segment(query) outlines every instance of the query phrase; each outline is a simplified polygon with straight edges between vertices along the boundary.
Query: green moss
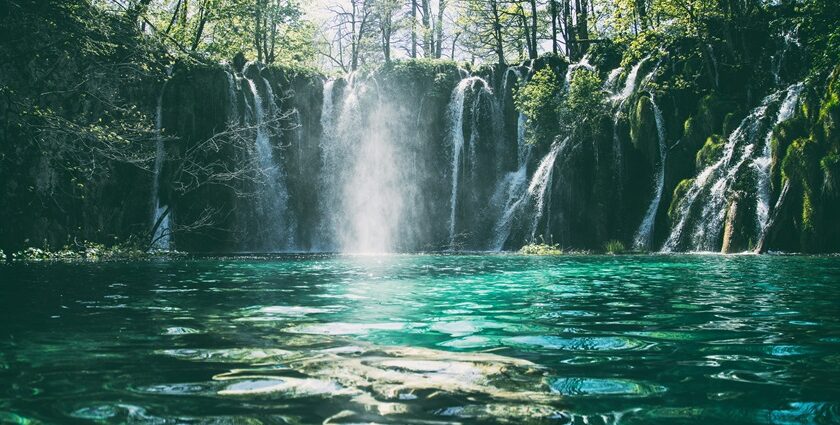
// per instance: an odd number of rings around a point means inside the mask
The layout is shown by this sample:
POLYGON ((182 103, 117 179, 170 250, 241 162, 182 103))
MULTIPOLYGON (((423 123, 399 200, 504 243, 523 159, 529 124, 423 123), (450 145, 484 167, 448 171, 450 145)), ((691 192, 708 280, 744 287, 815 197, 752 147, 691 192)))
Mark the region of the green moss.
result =
POLYGON ((671 203, 668 210, 668 216, 672 223, 678 219, 678 214, 679 206, 682 200, 688 191, 692 186, 694 182, 694 178, 684 179, 685 180, 680 181, 674 190, 671 203))
POLYGON ((802 214, 802 220, 801 224, 802 228, 803 236, 813 234, 815 228, 814 217, 814 207, 812 201, 811 196, 806 192, 803 197, 802 214))
POLYGON ((698 170, 702 170, 711 165, 720 158, 724 147, 727 141, 724 137, 714 134, 709 136, 703 146, 696 154, 696 165, 698 170))
POLYGON ((838 133, 838 125, 840 125, 840 93, 829 91, 820 108, 819 119, 822 139, 828 143, 836 142, 840 136, 838 133))
POLYGON ((836 153, 832 153, 824 157, 820 162, 820 167, 824 175, 824 182, 823 191, 831 197, 838 197, 840 194, 840 154, 836 153))
POLYGON ((796 139, 802 137, 807 137, 808 133, 807 126, 807 120, 803 117, 798 115, 790 119, 782 122, 775 126, 771 136, 771 184, 773 188, 777 190, 781 188, 781 182, 782 178, 781 167, 784 156, 792 142, 796 139))
POLYGON ((640 97, 637 101, 630 117, 630 130, 631 142, 636 149, 640 150, 651 165, 655 162, 658 157, 658 137, 653 105, 651 99, 645 95, 640 97))
POLYGON ((817 145, 811 138, 798 138, 791 143, 787 150, 782 163, 782 178, 800 184, 806 192, 813 192, 814 184, 819 178, 816 174, 819 154, 817 145))

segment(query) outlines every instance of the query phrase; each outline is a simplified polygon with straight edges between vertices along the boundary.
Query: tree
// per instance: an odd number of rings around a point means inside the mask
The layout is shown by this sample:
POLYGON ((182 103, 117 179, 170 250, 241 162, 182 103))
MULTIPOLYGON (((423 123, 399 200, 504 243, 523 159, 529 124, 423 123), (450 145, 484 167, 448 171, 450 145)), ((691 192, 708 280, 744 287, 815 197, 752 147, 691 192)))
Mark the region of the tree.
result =
POLYGON ((384 59, 386 63, 390 63, 391 59, 391 48, 392 38, 395 31, 394 19, 400 8, 399 0, 374 0, 374 8, 376 13, 380 31, 381 45, 384 59))
POLYGON ((506 64, 505 51, 506 32, 510 26, 509 16, 505 16, 503 8, 508 5, 501 0, 464 0, 460 25, 464 28, 463 32, 468 35, 468 47, 476 51, 477 55, 482 56, 487 52, 491 52, 496 58, 498 64, 506 64))

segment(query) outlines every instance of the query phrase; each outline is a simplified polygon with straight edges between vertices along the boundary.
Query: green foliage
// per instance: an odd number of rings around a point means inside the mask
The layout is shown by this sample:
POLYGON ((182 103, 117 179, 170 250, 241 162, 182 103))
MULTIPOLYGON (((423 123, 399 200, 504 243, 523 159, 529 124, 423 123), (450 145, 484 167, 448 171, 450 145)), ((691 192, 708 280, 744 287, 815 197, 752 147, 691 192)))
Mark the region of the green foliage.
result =
POLYGON ((576 136, 587 138, 594 138, 598 136, 601 120, 609 112, 607 100, 607 94, 603 88, 603 83, 598 73, 584 68, 579 68, 573 73, 567 94, 560 106, 560 119, 567 132, 577 131, 576 136))
POLYGON ((785 13, 784 18, 791 21, 787 26, 791 27, 798 27, 801 37, 811 56, 813 74, 821 74, 837 66, 837 61, 840 55, 840 8, 835 0, 802 0, 804 1, 793 2, 794 6, 792 11, 785 13))
POLYGON ((557 255, 561 255, 564 253, 562 249, 558 245, 554 244, 540 243, 531 243, 524 246, 520 249, 519 253, 525 255, 546 256, 557 255))
POLYGON ((523 86, 514 93, 514 102, 518 110, 522 112, 527 118, 527 142, 533 144, 549 143, 559 133, 558 116, 558 110, 560 106, 560 99, 561 85, 555 73, 549 66, 539 71, 523 86))
POLYGON ((6 260, 6 256, 3 250, 1 248, 0 251, 0 262, 5 262, 6 260))
POLYGON ((722 153, 723 148, 727 141, 727 139, 717 134, 713 134, 707 138, 705 143, 696 155, 696 166, 699 171, 711 165, 719 159, 722 153))
POLYGON ((621 254, 626 252, 626 247, 621 241, 617 240, 611 240, 606 242, 604 246, 604 251, 609 254, 621 254))

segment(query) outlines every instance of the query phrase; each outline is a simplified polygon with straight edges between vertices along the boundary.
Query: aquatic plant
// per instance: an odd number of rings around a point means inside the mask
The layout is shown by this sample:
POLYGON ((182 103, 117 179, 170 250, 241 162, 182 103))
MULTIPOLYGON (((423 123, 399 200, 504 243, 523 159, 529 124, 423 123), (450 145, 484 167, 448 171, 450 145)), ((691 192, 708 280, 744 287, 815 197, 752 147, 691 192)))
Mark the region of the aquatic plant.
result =
POLYGON ((626 252, 626 247, 621 241, 617 240, 610 240, 604 244, 604 251, 609 254, 621 254, 626 252))
POLYGON ((552 255, 561 255, 565 252, 556 244, 538 243, 531 243, 522 247, 519 251, 520 254, 527 255, 547 256, 552 255))

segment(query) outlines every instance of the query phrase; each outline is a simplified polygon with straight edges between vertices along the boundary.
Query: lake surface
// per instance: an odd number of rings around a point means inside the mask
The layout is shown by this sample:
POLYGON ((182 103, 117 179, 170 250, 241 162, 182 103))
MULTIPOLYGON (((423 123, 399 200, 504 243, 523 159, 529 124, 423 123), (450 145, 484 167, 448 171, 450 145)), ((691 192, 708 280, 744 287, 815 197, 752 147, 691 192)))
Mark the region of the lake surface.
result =
POLYGON ((823 424, 840 422, 840 257, 726 256, 579 256, 538 258, 514 255, 308 256, 194 259, 125 263, 0 265, 0 422, 69 423, 166 423, 259 424, 383 423, 414 424, 463 423, 542 423, 609 424, 692 423, 823 424))

